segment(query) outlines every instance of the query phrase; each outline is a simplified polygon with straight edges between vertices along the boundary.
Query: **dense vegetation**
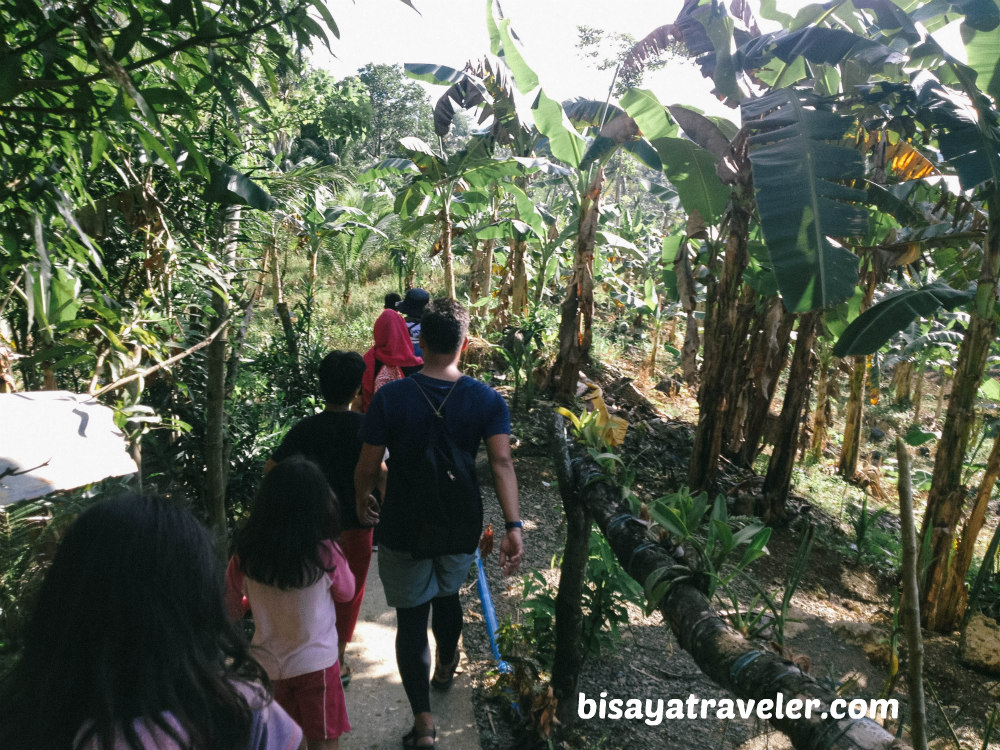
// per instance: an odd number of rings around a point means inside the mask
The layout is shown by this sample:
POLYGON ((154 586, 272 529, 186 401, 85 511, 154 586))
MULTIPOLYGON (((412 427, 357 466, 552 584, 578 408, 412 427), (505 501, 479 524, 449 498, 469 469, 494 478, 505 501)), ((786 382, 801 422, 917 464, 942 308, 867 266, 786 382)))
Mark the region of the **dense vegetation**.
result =
MULTIPOLYGON (((505 373, 521 406, 545 390, 569 406, 576 400, 579 371, 593 367, 596 350, 628 339, 652 381, 686 382, 699 406, 686 482, 692 492, 719 489, 724 466, 764 475, 747 511, 771 525, 787 523, 796 455, 835 455, 843 482, 871 482, 872 458, 862 454, 864 413, 888 398, 905 410, 902 433, 913 448, 930 449, 923 520, 918 525, 921 618, 927 629, 954 630, 994 584, 999 535, 983 540, 1000 465, 995 368, 1000 270, 1000 7, 995 0, 932 3, 837 0, 786 16, 764 1, 759 16, 784 30, 764 33, 748 5, 687 0, 677 17, 625 51, 608 101, 550 99, 497 7, 485 3, 491 50, 462 69, 407 64, 406 76, 443 87, 432 106, 398 67, 369 65, 342 81, 309 67, 307 50, 338 35, 323 0, 213 3, 116 0, 70 5, 0 0, 4 18, 0 101, 0 380, 6 390, 64 389, 93 395, 115 408, 147 484, 188 499, 222 535, 241 514, 267 452, 287 427, 315 404, 313 376, 318 358, 332 346, 365 349, 380 293, 418 284, 470 302, 477 336, 500 353, 474 364, 505 373), (710 91, 733 107, 736 125, 641 87, 643 70, 676 53, 694 58, 710 91), (844 434, 827 431, 838 380, 846 380, 844 434), (961 31, 956 47, 942 46, 940 31, 951 23, 961 31)), ((21 586, 39 560, 10 542, 3 553, 0 641, 16 645, 21 586)), ((13 510, 4 521, 9 543, 14 518, 35 517, 34 507, 13 510)))

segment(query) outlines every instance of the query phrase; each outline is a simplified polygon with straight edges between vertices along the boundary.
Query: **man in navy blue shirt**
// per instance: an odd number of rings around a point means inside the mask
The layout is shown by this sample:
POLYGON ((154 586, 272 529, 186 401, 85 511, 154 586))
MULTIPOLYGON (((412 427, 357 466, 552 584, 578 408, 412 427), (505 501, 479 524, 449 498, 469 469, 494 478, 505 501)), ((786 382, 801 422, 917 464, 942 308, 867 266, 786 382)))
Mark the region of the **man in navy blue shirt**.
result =
MULTIPOLYGON (((414 463, 425 449, 436 413, 441 415, 454 447, 474 458, 481 442, 485 442, 496 491, 508 529, 500 547, 500 565, 507 576, 517 571, 524 553, 517 484, 511 456, 509 411, 502 397, 484 383, 462 374, 457 365, 467 342, 468 312, 455 300, 443 299, 432 302, 423 315, 420 337, 424 366, 416 375, 385 385, 373 397, 361 429, 362 450, 355 474, 355 494, 360 522, 380 525, 379 571, 388 604, 397 611, 396 655, 400 675, 414 715, 414 726, 403 739, 404 748, 434 747, 436 731, 430 709, 429 686, 445 690, 451 683, 460 658, 458 646, 463 616, 458 591, 475 560, 473 551, 418 558, 413 530, 420 528, 421 512, 427 512, 427 490, 414 463), (388 488, 381 509, 372 494, 386 448, 388 448, 388 488), (437 647, 434 675, 430 679, 430 653, 427 638, 427 621, 433 607, 431 627, 437 647)), ((471 503, 477 503, 481 530, 481 505, 477 486, 471 489, 471 503)))

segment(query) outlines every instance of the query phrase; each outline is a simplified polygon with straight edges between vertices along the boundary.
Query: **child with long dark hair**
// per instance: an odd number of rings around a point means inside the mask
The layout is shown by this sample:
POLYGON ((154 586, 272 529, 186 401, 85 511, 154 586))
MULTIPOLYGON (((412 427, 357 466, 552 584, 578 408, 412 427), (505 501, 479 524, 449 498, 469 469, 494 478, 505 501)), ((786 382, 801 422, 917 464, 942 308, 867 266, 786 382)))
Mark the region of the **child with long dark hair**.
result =
POLYGON ((280 462, 264 478, 248 520, 236 536, 235 554, 227 570, 227 602, 231 618, 238 618, 249 608, 253 613, 256 628, 250 649, 270 677, 276 700, 302 726, 309 748, 338 748, 340 734, 350 731, 340 673, 335 601, 349 601, 355 594, 355 579, 341 550, 335 541, 340 531, 335 496, 321 470, 310 460, 294 455, 280 462))
POLYGON ((223 603, 222 570, 208 534, 186 508, 156 497, 129 495, 90 507, 69 527, 43 583, 22 656, 0 688, 0 748, 72 748, 76 750, 248 748, 296 748, 303 733, 259 684, 267 679, 226 616, 223 603))

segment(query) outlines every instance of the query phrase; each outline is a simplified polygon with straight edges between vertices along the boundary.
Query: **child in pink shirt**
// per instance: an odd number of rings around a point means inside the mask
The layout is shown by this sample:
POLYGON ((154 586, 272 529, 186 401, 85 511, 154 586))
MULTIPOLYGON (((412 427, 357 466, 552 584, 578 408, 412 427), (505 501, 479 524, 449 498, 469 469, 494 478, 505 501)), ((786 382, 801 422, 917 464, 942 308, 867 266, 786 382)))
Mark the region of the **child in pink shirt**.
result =
POLYGON ((234 554, 226 573, 226 596, 230 617, 237 619, 251 608, 256 626, 250 650, 271 679, 276 700, 302 728, 309 748, 338 748, 340 735, 350 730, 340 676, 335 601, 349 601, 355 593, 355 579, 335 539, 340 534, 336 500, 321 470, 308 460, 296 455, 279 463, 265 477, 248 520, 237 536, 234 554))

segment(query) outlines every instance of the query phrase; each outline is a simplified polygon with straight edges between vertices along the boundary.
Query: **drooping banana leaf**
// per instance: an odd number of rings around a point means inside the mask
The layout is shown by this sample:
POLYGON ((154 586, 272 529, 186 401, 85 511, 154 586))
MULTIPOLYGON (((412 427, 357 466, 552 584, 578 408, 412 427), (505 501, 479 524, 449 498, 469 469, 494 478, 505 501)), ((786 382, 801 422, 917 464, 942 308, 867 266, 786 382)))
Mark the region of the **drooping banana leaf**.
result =
POLYGON ((556 158, 573 167, 579 167, 585 151, 585 141, 573 127, 560 104, 546 95, 543 90, 539 90, 538 95, 532 108, 536 126, 540 132, 548 139, 551 152, 556 158))
POLYGON ((637 124, 643 137, 650 140, 665 137, 672 137, 677 135, 677 126, 667 117, 665 107, 651 91, 640 89, 629 89, 620 100, 621 106, 637 124))
POLYGON ((971 190, 990 180, 1000 185, 1000 133, 997 110, 985 106, 981 101, 977 107, 963 92, 942 85, 931 73, 923 73, 914 82, 918 102, 943 131, 939 137, 941 154, 957 172, 962 189, 971 190))
POLYGON ((975 289, 960 291, 940 282, 935 282, 921 288, 904 290, 887 297, 863 313, 848 326, 834 347, 833 352, 836 357, 872 354, 918 317, 926 317, 943 308, 949 310, 968 304, 974 299, 975 289))
POLYGON ((434 84, 453 84, 438 100, 434 108, 434 121, 435 133, 442 138, 447 135, 458 111, 469 109, 481 105, 485 105, 480 121, 481 124, 492 112, 493 99, 482 81, 467 72, 441 65, 408 63, 403 66, 406 73, 411 78, 434 84))
POLYGON ((412 160, 398 157, 393 157, 378 162, 357 176, 357 181, 362 184, 387 177, 408 174, 419 174, 420 170, 412 160))
POLYGON ((794 31, 776 31, 751 40, 740 48, 734 56, 737 64, 742 70, 753 70, 761 67, 774 57, 785 63, 790 63, 800 56, 815 64, 835 65, 850 57, 870 67, 902 63, 904 56, 885 45, 844 30, 815 26, 810 26, 794 31))
POLYGON ((795 313, 833 306, 851 297, 858 279, 858 257, 830 239, 866 234, 868 216, 862 204, 866 193, 844 183, 865 178, 862 155, 840 142, 852 121, 829 111, 820 97, 806 90, 782 89, 742 104, 744 127, 750 133, 749 144, 757 206, 772 265, 786 309, 795 313))
POLYGON ((718 126, 706 117, 690 108, 679 105, 673 105, 667 108, 673 118, 690 139, 703 148, 714 154, 716 158, 721 160, 729 154, 730 148, 730 141, 718 126))
POLYGON ((271 195, 249 176, 218 159, 212 158, 210 166, 210 179, 205 189, 204 198, 207 202, 219 203, 225 205, 245 205, 260 210, 270 210, 275 202, 271 195))
POLYGON ((709 224, 717 223, 730 197, 730 190, 716 174, 716 157, 690 140, 683 138, 660 138, 651 142, 662 162, 665 176, 677 189, 682 206, 689 215, 696 212, 709 224))
POLYGON ((662 170, 663 166, 658 154, 649 142, 644 139, 626 142, 622 147, 625 151, 631 154, 646 166, 658 172, 662 170))

